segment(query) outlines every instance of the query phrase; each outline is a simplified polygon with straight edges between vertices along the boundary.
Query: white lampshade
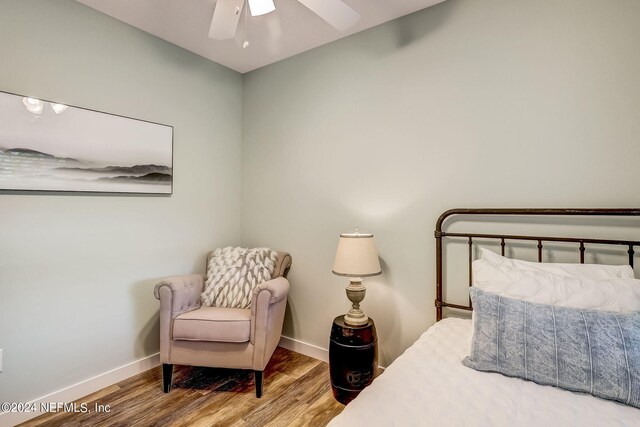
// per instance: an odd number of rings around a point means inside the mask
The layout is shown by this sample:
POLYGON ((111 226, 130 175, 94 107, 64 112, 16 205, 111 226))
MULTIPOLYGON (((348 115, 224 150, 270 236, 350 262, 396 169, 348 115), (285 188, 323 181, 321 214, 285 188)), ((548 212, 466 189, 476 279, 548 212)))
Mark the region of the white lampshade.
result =
POLYGON ((357 233, 341 234, 340 236, 333 268, 333 273, 337 275, 352 277, 361 277, 372 276, 381 274, 381 269, 374 241, 373 234, 363 234, 356 232, 357 233))

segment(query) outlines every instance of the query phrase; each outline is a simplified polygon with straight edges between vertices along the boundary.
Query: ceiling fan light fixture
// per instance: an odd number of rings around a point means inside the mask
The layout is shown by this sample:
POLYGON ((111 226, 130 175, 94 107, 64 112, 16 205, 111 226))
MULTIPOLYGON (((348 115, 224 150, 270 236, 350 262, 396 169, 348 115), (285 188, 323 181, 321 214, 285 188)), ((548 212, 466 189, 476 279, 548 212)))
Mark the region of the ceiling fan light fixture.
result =
POLYGON ((68 106, 58 103, 50 103, 50 105, 53 110, 56 114, 59 114, 65 111, 68 107, 68 106))
POLYGON ((23 99, 23 103, 28 111, 34 114, 40 115, 43 111, 44 106, 44 102, 38 99, 29 97, 24 97, 23 99))
POLYGON ((251 12, 251 16, 258 16, 266 14, 271 12, 275 10, 275 6, 273 0, 248 0, 249 6, 251 12))

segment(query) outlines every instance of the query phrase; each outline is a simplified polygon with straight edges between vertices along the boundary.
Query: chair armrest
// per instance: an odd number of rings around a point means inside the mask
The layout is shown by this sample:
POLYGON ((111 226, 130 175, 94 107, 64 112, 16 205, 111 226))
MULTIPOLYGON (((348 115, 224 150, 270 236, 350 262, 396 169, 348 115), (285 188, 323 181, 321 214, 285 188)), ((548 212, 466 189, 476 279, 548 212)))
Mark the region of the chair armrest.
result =
POLYGON ((279 277, 258 285, 254 290, 251 306, 251 328, 250 341, 255 347, 254 351, 253 370, 263 371, 277 345, 280 339, 285 314, 289 284, 288 280, 283 277, 279 277))
POLYGON ((199 274, 170 277, 162 280, 155 285, 154 290, 154 296, 160 300, 160 357, 161 363, 172 363, 170 357, 170 351, 172 335, 172 324, 175 317, 185 312, 193 310, 200 307, 200 298, 204 285, 204 276, 199 274))
POLYGON ((289 286, 288 280, 283 277, 277 277, 277 278, 269 280, 258 285, 254 288, 253 292, 251 305, 252 309, 257 306, 259 293, 266 291, 270 294, 269 303, 271 305, 287 297, 289 286))
POLYGON ((200 274, 191 274, 193 275, 176 276, 163 279, 154 286, 154 296, 161 301, 161 312, 168 310, 172 318, 180 314, 200 307, 200 296, 204 287, 204 276, 200 274))

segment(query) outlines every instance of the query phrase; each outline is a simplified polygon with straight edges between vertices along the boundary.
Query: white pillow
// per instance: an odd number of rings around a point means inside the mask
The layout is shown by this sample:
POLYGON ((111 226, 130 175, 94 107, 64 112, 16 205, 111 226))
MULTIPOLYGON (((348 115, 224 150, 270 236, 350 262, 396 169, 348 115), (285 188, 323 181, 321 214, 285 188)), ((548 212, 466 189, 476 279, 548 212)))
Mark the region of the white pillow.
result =
POLYGON ((268 248, 256 248, 250 249, 239 247, 216 248, 209 260, 207 268, 207 276, 204 290, 201 295, 202 306, 210 306, 245 309, 250 308, 254 289, 257 285, 271 279, 278 253, 268 248))
POLYGON ((473 274, 473 285, 483 290, 512 298, 531 302, 558 306, 619 312, 640 311, 640 280, 625 278, 597 279, 582 277, 563 276, 551 273, 536 271, 528 271, 503 265, 497 266, 485 259, 479 259, 472 262, 473 274))
POLYGON ((551 263, 539 263, 507 258, 493 252, 484 248, 480 248, 480 259, 484 259, 498 267, 516 268, 525 271, 550 273, 565 276, 596 279, 621 278, 635 278, 634 271, 629 265, 622 265, 618 266, 595 264, 573 264, 551 263))

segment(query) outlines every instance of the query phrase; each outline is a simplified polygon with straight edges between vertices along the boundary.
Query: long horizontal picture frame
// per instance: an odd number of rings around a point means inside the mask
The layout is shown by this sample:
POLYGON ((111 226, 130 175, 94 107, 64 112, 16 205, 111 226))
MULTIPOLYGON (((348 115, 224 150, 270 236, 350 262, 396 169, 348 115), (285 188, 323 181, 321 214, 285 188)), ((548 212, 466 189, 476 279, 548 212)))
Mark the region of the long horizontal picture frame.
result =
POLYGON ((117 193, 127 193, 169 195, 173 193, 173 127, 166 125, 92 110, 0 91, 0 190, 117 193))

